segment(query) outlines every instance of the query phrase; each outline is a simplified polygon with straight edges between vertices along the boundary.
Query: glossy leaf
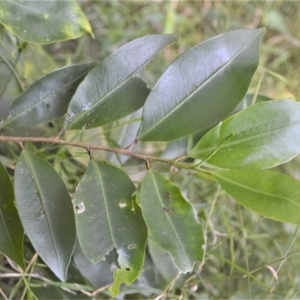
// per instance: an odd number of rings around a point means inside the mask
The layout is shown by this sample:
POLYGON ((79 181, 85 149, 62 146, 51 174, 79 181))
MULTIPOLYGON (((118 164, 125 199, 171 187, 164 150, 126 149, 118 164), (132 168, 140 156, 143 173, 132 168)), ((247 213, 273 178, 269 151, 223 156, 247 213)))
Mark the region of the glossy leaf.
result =
POLYGON ((67 190, 63 182, 52 166, 47 162, 41 159, 34 154, 27 151, 23 150, 20 161, 17 163, 15 173, 15 194, 18 211, 26 233, 36 251, 58 278, 65 282, 67 270, 75 244, 75 223, 71 200, 67 190))
POLYGON ((92 33, 90 25, 80 7, 76 1, 60 1, 56 0, 48 1, 35 1, 1 0, 0 21, 7 29, 20 38, 28 42, 47 44, 60 41, 78 38, 85 33, 92 33))
MULTIPOLYGON (((73 122, 71 120, 70 126, 66 129, 81 129, 83 126, 87 129, 97 127, 120 119, 137 110, 144 105, 144 103, 150 91, 147 87, 145 82, 137 77, 135 77, 128 80, 113 93, 105 96, 105 100, 103 102, 93 105, 88 99, 90 98, 82 98, 84 94, 81 94, 80 99, 81 111, 78 111, 79 115, 79 118, 73 122), (82 99, 86 99, 83 102, 82 99)), ((83 87, 79 87, 80 90, 75 93, 75 99, 79 95, 83 87)), ((68 111, 67 123, 71 118, 72 113, 68 111)))
POLYGON ((16 208, 14 204, 14 193, 12 184, 5 168, 0 161, 0 251, 14 261, 23 268, 25 267, 23 257, 23 239, 24 231, 16 208))
POLYGON ((31 126, 36 125, 50 121, 64 115, 67 111, 68 104, 74 93, 77 87, 84 77, 97 63, 88 63, 90 64, 74 65, 61 68, 50 73, 44 76, 33 84, 18 98, 13 102, 10 108, 10 117, 0 125, 0 128, 9 127, 14 127, 31 126))
POLYGON ((145 221, 149 232, 157 244, 171 254, 177 267, 184 273, 192 271, 195 262, 202 262, 204 254, 204 235, 202 225, 197 220, 197 213, 191 204, 184 199, 179 189, 163 176, 156 171, 150 170, 142 183, 140 199, 140 204, 145 221))
POLYGON ((299 134, 300 128, 300 103, 290 100, 275 100, 255 105, 244 110, 243 111, 228 118, 207 133, 189 153, 190 156, 198 159, 207 160, 210 164, 225 168, 238 168, 248 166, 263 168, 269 168, 289 161, 300 153, 300 138, 299 134))
POLYGON ((142 80, 133 76, 150 61, 151 58, 169 44, 177 39, 177 35, 172 34, 166 35, 152 35, 143 37, 126 44, 107 58, 90 72, 78 88, 69 105, 68 114, 65 125, 66 129, 82 129, 84 126, 88 128, 100 126, 119 119, 142 107, 148 95, 149 91, 142 80))
POLYGON ((115 248, 118 254, 118 260, 120 268, 116 268, 114 272, 114 283, 110 289, 113 296, 119 293, 120 284, 124 282, 128 285, 136 279, 142 268, 144 260, 145 248, 147 236, 147 231, 139 208, 136 203, 132 200, 132 196, 135 191, 135 187, 128 175, 116 166, 93 160, 89 164, 86 172, 79 184, 75 194, 74 204, 77 232, 78 238, 82 249, 88 259, 95 264, 100 261, 105 259, 106 255, 115 248))
POLYGON ((255 30, 237 30, 217 36, 199 44, 190 49, 177 58, 161 77, 151 92, 145 104, 141 125, 136 139, 142 141, 166 141, 176 139, 205 129, 217 123, 227 116, 238 104, 243 98, 246 93, 254 73, 259 63, 259 47, 262 36, 265 32, 264 28, 255 30))
POLYGON ((244 169, 217 171, 213 175, 224 190, 230 195, 239 203, 247 208, 268 218, 283 222, 300 225, 300 182, 292 177, 276 172, 268 170, 263 170, 251 168, 242 168, 244 169))

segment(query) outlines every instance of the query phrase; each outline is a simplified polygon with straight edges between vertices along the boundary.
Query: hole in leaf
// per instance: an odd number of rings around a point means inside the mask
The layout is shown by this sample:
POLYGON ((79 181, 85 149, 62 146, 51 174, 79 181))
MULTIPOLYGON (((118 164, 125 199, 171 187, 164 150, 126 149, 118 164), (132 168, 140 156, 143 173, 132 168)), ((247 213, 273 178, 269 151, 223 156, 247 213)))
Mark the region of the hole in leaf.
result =
POLYGON ((121 209, 127 206, 126 202, 124 202, 126 201, 122 199, 119 203, 119 206, 121 209))
POLYGON ((135 249, 136 247, 136 245, 134 244, 130 244, 132 245, 128 245, 128 249, 135 249))
POLYGON ((80 214, 78 213, 83 213, 85 210, 85 206, 83 202, 78 203, 80 204, 76 204, 75 203, 74 208, 76 212, 76 213, 80 214))
POLYGON ((174 214, 175 212, 175 210, 173 208, 169 209, 168 209, 164 207, 162 208, 164 212, 171 214, 174 214))
POLYGON ((171 199, 171 197, 169 193, 166 193, 166 198, 168 201, 169 203, 171 199))
POLYGON ((109 266, 111 272, 113 272, 117 269, 121 269, 121 268, 118 261, 118 255, 117 250, 114 246, 111 251, 105 255, 105 260, 106 262, 109 266))
POLYGON ((129 272, 131 269, 129 268, 124 269, 129 272))

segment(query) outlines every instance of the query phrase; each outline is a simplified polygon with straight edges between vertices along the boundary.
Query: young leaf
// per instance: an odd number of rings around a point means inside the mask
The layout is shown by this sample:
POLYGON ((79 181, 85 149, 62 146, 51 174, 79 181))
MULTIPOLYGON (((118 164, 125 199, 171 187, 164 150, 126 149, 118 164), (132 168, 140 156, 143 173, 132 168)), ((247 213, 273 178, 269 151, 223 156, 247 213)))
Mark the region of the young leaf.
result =
POLYGON ((74 205, 77 233, 81 247, 87 258, 94 264, 105 259, 105 257, 113 248, 117 249, 119 266, 114 272, 114 283, 110 289, 113 297, 117 295, 119 291, 120 284, 124 282, 128 285, 132 283, 138 276, 143 266, 147 234, 147 230, 145 225, 139 207, 132 199, 132 195, 135 191, 135 187, 127 174, 117 167, 98 161, 93 160, 89 164, 86 172, 79 184, 75 194, 74 205))
POLYGON ((291 100, 275 100, 255 105, 244 110, 228 118, 207 133, 189 153, 190 156, 198 159, 207 160, 210 164, 225 168, 238 168, 248 166, 262 168, 269 168, 287 162, 300 153, 300 138, 299 134, 300 128, 300 104, 291 100))
POLYGON ((23 268, 25 267, 23 257, 23 239, 24 231, 16 208, 14 204, 14 195, 13 188, 6 170, 0 161, 0 251, 6 255, 11 259, 23 268))
POLYGON ((1 0, 0 21, 7 29, 20 38, 28 42, 47 44, 65 40, 74 39, 79 37, 85 33, 93 34, 90 25, 80 7, 76 1, 61 1, 55 0, 44 2, 46 1, 20 1, 16 0, 12 1, 8 0, 1 0))
POLYGON ((191 271, 195 262, 202 262, 204 254, 204 235, 202 225, 197 220, 197 215, 195 210, 192 205, 183 198, 179 189, 163 176, 156 171, 150 170, 142 183, 141 192, 140 204, 144 218, 150 234, 158 245, 169 252, 172 256, 177 267, 184 273, 191 271))
POLYGON ((66 281, 66 275, 75 243, 75 223, 71 200, 67 190, 63 182, 52 166, 47 162, 41 159, 34 154, 27 151, 23 150, 20 161, 17 163, 15 173, 15 194, 18 211, 26 233, 36 251, 57 277, 63 281, 66 281))
POLYGON ((151 58, 169 44, 177 39, 177 35, 172 34, 166 35, 152 35, 143 37, 126 44, 107 58, 90 72, 79 86, 69 105, 65 128, 68 129, 81 129, 85 126, 89 128, 99 126, 117 120, 142 107, 149 92, 142 80, 136 77, 132 78, 137 72, 149 62, 151 58))
POLYGON ((136 138, 141 141, 166 141, 176 139, 205 129, 219 122, 231 112, 244 97, 259 62, 259 47, 262 36, 265 32, 264 28, 255 30, 237 30, 217 36, 199 44, 190 49, 177 58, 161 77, 151 92, 145 104, 141 126, 136 138))
POLYGON ((72 97, 77 87, 84 77, 97 63, 87 63, 89 64, 73 65, 64 67, 54 71, 44 76, 33 84, 18 98, 13 102, 10 108, 10 117, 0 125, 0 129, 6 127, 13 127, 32 126, 47 122, 57 118, 65 114, 70 100, 72 97))
POLYGON ((250 168, 241 168, 243 169, 231 170, 227 170, 215 172, 213 175, 223 189, 239 203, 247 208, 268 218, 283 222, 300 225, 300 182, 292 177, 273 171, 250 168))

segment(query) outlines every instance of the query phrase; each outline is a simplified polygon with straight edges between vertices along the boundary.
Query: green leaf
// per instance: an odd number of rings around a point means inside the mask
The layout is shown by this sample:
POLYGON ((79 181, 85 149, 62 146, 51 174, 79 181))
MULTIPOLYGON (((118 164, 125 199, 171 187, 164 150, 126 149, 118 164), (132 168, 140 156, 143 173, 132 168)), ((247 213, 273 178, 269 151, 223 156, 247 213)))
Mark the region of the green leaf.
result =
POLYGON ((10 116, 7 121, 1 124, 0 128, 9 127, 15 127, 32 126, 47 122, 57 118, 65 114, 69 103, 77 87, 86 75, 97 63, 89 63, 87 64, 67 66, 54 71, 44 76, 33 84, 13 102, 10 108, 10 116))
POLYGON ((5 168, 0 161, 0 251, 6 255, 11 259, 23 268, 25 267, 23 257, 23 239, 24 231, 16 208, 14 204, 14 193, 12 184, 5 168))
MULTIPOLYGON (((93 128, 118 120, 137 110, 144 105, 146 99, 150 92, 144 81, 137 77, 134 77, 125 82, 117 90, 110 94, 103 97, 105 98, 98 100, 102 102, 93 104, 90 102, 85 102, 93 98, 82 98, 84 94, 86 94, 84 85, 79 87, 74 97, 71 101, 68 113, 67 122, 72 119, 71 116, 74 116, 78 114, 78 118, 71 122, 67 129, 82 129, 84 126, 86 129, 93 128), (78 98, 80 94, 79 107, 74 108, 75 106, 73 99, 78 98), (75 115, 70 111, 70 107, 77 111, 75 115)), ((86 90, 92 91, 90 88, 86 90)), ((96 71, 91 73, 95 74, 96 71)))
POLYGON ((184 199, 179 189, 163 176, 156 171, 150 170, 142 183, 140 199, 140 204, 145 221, 148 228, 149 232, 158 245, 167 251, 171 254, 177 267, 184 273, 192 271, 193 266, 197 261, 202 262, 204 254, 204 235, 202 225, 197 220, 197 213, 191 204, 184 199))
POLYGON ((63 182, 52 166, 47 162, 41 159, 34 154, 27 151, 23 150, 20 161, 17 163, 15 173, 15 194, 18 211, 26 233, 36 251, 53 272, 60 280, 65 281, 67 271, 73 251, 75 243, 75 223, 71 200, 67 190, 63 182))
POLYGON ((283 222, 300 225, 300 182, 292 177, 276 172, 268 170, 262 170, 251 168, 243 168, 245 169, 229 170, 225 170, 212 173, 223 189, 239 203, 247 208, 268 218, 283 222))
POLYGON ((167 141, 179 138, 205 129, 219 122, 231 112, 243 98, 246 93, 254 73, 259 63, 259 47, 262 36, 265 32, 264 28, 255 30, 237 30, 217 36, 199 44, 190 49, 177 58, 161 77, 151 92, 145 103, 142 121, 137 137, 141 141, 167 141))
POLYGON ((47 44, 71 39, 75 39, 86 33, 93 34, 89 23, 77 2, 75 1, 60 1, 56 0, 48 1, 31 1, 9 0, 1 0, 0 17, 0 21, 7 29, 20 38, 28 42, 47 44))
POLYGON ((289 161, 300 153, 300 138, 299 134, 300 128, 300 103, 290 100, 275 100, 255 105, 244 110, 228 118, 207 133, 188 154, 192 157, 204 160, 213 165, 224 168, 238 168, 247 166, 263 168, 269 168, 289 161))
POLYGON ((95 288, 99 288, 107 285, 113 282, 112 272, 114 265, 117 260, 117 255, 116 251, 111 251, 107 257, 105 261, 101 261, 95 264, 93 264, 87 259, 82 250, 78 242, 77 241, 75 248, 73 258, 77 268, 80 272, 95 288))
POLYGON ((126 44, 107 58, 90 72, 79 86, 69 105, 68 114, 65 125, 66 129, 82 129, 84 126, 88 128, 95 127, 114 121, 121 118, 142 107, 149 93, 149 91, 142 80, 133 76, 150 61, 151 58, 169 44, 177 39, 177 35, 172 34, 166 35, 152 35, 143 37, 126 44))
POLYGON ((143 266, 147 234, 147 230, 145 225, 139 208, 136 203, 132 200, 132 196, 135 191, 135 187, 127 174, 115 166, 101 162, 92 160, 89 164, 86 172, 79 184, 75 194, 74 204, 77 233, 79 241, 83 251, 88 259, 94 264, 105 259, 105 257, 113 248, 117 249, 119 266, 114 272, 114 283, 110 289, 113 297, 118 294, 120 285, 123 281, 128 285, 132 283, 138 276, 143 266))
POLYGON ((39 79, 54 70, 58 69, 58 63, 54 59, 53 55, 47 51, 43 45, 39 44, 29 43, 23 51, 24 57, 23 68, 22 70, 23 78, 26 78, 26 84, 32 84, 39 79))

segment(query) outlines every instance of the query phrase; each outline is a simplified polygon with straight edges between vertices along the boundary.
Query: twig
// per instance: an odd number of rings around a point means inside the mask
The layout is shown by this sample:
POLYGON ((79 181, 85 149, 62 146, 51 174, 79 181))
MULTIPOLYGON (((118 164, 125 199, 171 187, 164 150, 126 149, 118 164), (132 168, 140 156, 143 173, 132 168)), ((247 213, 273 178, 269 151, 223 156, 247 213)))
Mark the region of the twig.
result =
POLYGON ((9 300, 2 290, 0 287, 0 293, 3 297, 4 300, 9 300))
POLYGON ((196 165, 188 163, 181 163, 177 162, 177 159, 166 159, 133 152, 126 149, 118 148, 114 148, 96 145, 80 143, 81 142, 73 142, 60 139, 56 138, 36 137, 23 137, 1 136, 0 134, 0 141, 9 142, 15 142, 19 144, 23 142, 39 142, 57 144, 76 147, 85 149, 94 150, 99 150, 104 151, 121 154, 129 156, 145 161, 155 161, 164 163, 182 168, 194 170, 199 172, 207 179, 213 180, 212 176, 210 171, 200 168, 196 165))

